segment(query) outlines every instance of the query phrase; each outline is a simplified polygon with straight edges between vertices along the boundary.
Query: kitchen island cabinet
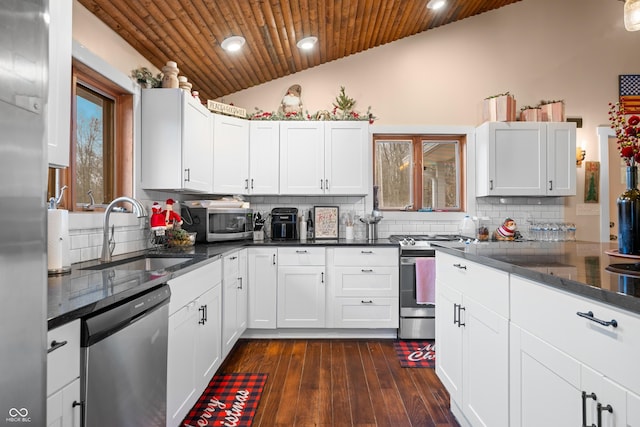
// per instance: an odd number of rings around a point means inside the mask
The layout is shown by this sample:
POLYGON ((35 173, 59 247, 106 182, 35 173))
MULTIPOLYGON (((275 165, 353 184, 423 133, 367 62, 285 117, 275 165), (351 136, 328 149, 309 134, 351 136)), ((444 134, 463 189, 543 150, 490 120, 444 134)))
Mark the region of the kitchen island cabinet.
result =
POLYGON ((183 89, 143 89, 141 99, 141 176, 142 188, 150 190, 172 190, 211 193, 213 189, 213 144, 211 114, 208 109, 183 89))
POLYGON ((476 130, 476 144, 477 196, 568 196, 576 194, 576 165, 575 161, 576 139, 575 123, 555 122, 486 122, 476 130))
POLYGON ((169 310, 167 385, 167 427, 179 425, 205 389, 211 378, 222 362, 221 335, 221 304, 222 299, 221 280, 221 261, 217 260, 204 266, 168 281, 172 293, 169 310))
POLYGON ((640 421, 628 403, 639 403, 640 373, 637 369, 630 369, 636 362, 637 355, 640 351, 640 339, 636 332, 640 326, 640 317, 619 311, 590 300, 549 288, 542 284, 513 275, 511 279, 512 295, 511 389, 512 426, 534 426, 548 418, 539 411, 540 407, 552 408, 563 422, 557 425, 594 425, 611 427, 640 425, 640 421), (598 403, 602 422, 598 422, 598 403), (545 307, 544 313, 539 312, 541 305, 545 307), (586 409, 583 420, 582 410, 583 405, 586 409), (615 326, 607 323, 615 321, 615 326))
POLYGON ((450 394, 452 411, 462 425, 477 426, 509 426, 508 395, 509 378, 508 359, 509 332, 508 327, 509 305, 509 287, 508 274, 485 266, 443 253, 438 253, 436 259, 436 336, 438 356, 436 363, 436 372, 450 394))

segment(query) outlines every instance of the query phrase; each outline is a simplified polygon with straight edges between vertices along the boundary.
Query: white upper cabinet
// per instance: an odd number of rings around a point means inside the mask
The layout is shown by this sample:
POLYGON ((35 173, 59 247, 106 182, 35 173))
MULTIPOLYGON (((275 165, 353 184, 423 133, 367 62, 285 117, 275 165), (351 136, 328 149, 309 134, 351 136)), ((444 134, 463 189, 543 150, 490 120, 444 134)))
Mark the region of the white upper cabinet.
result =
POLYGON ((575 123, 537 122, 486 122, 478 128, 476 134, 477 148, 476 152, 477 188, 477 196, 563 196, 576 194, 576 169, 575 158, 576 136, 575 123))
POLYGON ((187 190, 208 193, 212 193, 213 165, 213 143, 210 111, 182 89, 144 89, 142 93, 141 103, 142 139, 141 147, 142 161, 141 175, 142 188, 157 190, 187 190))
POLYGON ((370 159, 368 147, 368 122, 347 121, 345 122, 281 122, 280 133, 280 193, 295 195, 322 195, 326 194, 345 195, 360 195, 367 194, 370 159))
POLYGON ((280 124, 276 121, 250 121, 249 144, 249 189, 248 193, 252 195, 275 195, 279 193, 279 176, 280 154, 279 148, 280 140, 280 124))
POLYGON ((280 123, 280 193, 290 195, 324 195, 324 182, 325 178, 324 167, 324 122, 290 121, 280 123))
POLYGON ((371 163, 369 152, 368 122, 358 121, 345 121, 341 122, 326 122, 325 127, 325 193, 337 195, 367 195, 369 171, 371 163))
POLYGON ((249 186, 249 121, 244 119, 216 114, 212 114, 213 126, 213 192, 220 194, 248 194, 249 186))
POLYGON ((47 126, 48 162, 50 167, 63 168, 69 166, 70 150, 71 71, 72 53, 72 0, 57 0, 49 6, 50 19, 49 44, 49 76, 47 114, 47 126))

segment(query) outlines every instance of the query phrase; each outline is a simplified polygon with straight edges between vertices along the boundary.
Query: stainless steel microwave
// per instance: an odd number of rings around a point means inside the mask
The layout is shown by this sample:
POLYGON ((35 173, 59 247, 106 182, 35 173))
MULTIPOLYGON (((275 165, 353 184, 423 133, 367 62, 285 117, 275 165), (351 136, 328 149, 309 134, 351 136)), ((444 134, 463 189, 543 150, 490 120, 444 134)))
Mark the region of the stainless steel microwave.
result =
POLYGON ((246 208, 223 208, 201 207, 189 207, 183 206, 182 218, 183 222, 182 228, 189 231, 193 231, 197 232, 196 241, 203 242, 211 242, 231 240, 241 240, 251 238, 253 229, 253 210, 246 208))

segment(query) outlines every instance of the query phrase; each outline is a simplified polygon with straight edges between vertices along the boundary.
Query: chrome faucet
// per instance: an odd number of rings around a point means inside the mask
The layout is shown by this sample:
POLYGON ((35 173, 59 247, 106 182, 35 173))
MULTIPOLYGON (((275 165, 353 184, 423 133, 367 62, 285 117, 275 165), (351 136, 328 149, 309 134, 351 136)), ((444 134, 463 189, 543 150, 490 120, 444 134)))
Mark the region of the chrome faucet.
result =
POLYGON ((148 216, 145 207, 137 200, 126 196, 122 196, 113 200, 107 207, 105 211, 103 230, 103 241, 102 254, 100 260, 102 262, 111 262, 112 250, 109 246, 110 241, 109 234, 109 218, 111 213, 114 209, 116 204, 123 202, 128 202, 133 206, 133 211, 136 215, 139 218, 148 216))

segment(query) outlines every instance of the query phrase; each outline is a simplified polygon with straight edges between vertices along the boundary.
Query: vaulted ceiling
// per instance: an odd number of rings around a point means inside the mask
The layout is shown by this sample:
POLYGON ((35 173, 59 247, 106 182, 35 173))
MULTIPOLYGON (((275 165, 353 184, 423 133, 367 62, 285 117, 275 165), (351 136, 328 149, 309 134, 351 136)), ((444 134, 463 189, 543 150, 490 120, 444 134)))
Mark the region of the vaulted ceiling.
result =
POLYGON ((160 69, 169 60, 177 62, 181 75, 186 76, 203 99, 215 99, 237 91, 379 46, 422 32, 514 3, 521 0, 449 0, 444 8, 437 11, 426 8, 427 0, 178 0, 79 0, 79 2, 121 36, 154 65, 160 69), (221 48, 221 42, 231 35, 242 35, 247 41, 239 52, 229 53, 221 48), (301 51, 295 44, 305 36, 316 36, 319 40, 311 51, 301 51))

